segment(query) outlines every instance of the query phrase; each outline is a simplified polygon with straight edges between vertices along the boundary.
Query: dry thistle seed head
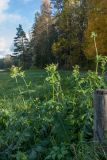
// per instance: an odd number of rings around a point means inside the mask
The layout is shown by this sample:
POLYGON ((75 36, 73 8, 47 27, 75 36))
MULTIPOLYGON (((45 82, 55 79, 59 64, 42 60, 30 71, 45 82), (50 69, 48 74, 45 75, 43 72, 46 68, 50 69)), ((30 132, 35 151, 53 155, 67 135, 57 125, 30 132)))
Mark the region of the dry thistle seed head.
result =
POLYGON ((96 38, 97 37, 97 33, 93 32, 91 34, 91 38, 96 38))
POLYGON ((11 77, 14 78, 19 77, 17 76, 21 77, 25 77, 25 72, 21 70, 21 67, 12 66, 10 70, 11 74, 11 77))

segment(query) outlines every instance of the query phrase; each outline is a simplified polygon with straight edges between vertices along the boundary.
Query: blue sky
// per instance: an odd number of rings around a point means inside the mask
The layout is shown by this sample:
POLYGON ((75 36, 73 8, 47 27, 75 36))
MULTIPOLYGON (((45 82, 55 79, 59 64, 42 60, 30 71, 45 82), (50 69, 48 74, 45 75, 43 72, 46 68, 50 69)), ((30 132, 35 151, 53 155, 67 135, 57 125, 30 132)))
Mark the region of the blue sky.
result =
POLYGON ((15 38, 16 31, 16 27, 20 24, 22 24, 23 28, 27 34, 28 34, 31 28, 34 21, 34 18, 35 12, 40 10, 40 8, 42 0, 0 0, 0 58, 6 55, 11 53, 11 48, 13 41, 14 36, 15 38))

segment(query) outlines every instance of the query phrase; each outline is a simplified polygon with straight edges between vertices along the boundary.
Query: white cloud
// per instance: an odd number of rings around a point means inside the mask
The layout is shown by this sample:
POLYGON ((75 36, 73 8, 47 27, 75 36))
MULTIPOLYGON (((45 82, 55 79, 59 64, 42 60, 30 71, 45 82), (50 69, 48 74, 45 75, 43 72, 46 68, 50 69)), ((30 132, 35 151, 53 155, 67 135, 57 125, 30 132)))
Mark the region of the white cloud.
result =
MULTIPOLYGON (((31 21, 25 16, 25 17, 23 16, 12 12, 10 13, 8 9, 11 9, 9 8, 11 4, 11 0, 0 0, 0 58, 3 57, 8 54, 11 54, 11 49, 10 49, 13 44, 13 39, 15 36, 16 32, 16 28, 19 24, 23 24, 21 25, 24 26, 24 30, 27 32, 28 32, 32 25, 31 21)), ((23 0, 23 2, 27 2, 32 0, 23 0)), ((27 33, 28 39, 29 37, 27 33)))
POLYGON ((19 15, 15 14, 10 14, 2 12, 1 14, 0 12, 0 24, 6 21, 14 21, 21 20, 23 18, 19 15))
POLYGON ((12 43, 13 34, 15 31, 15 27, 13 32, 13 29, 12 31, 13 27, 11 26, 14 26, 15 23, 20 23, 18 22, 22 21, 23 17, 17 14, 12 13, 8 13, 8 10, 10 6, 10 1, 12 0, 0 0, 0 30, 1 28, 0 37, 0 58, 8 54, 11 54, 10 47, 12 43), (6 24, 10 25, 12 28, 12 29, 5 29, 5 26, 6 24), (2 27, 4 23, 4 30, 2 27), (6 34, 5 30, 8 32, 6 34), (12 34, 12 36, 9 35, 12 34))
POLYGON ((21 16, 17 14, 16 14, 12 13, 14 14, 9 14, 7 11, 9 7, 9 4, 11 0, 0 0, 0 24, 8 20, 11 21, 16 21, 21 19, 21 16))
POLYGON ((3 49, 7 48, 6 47, 6 42, 4 38, 2 38, 4 37, 0 38, 0 50, 3 49))
POLYGON ((10 0, 0 0, 0 23, 4 21, 6 18, 5 11, 8 9, 10 0))
POLYGON ((4 38, 5 37, 1 37, 0 40, 0 58, 8 54, 11 54, 10 48, 10 44, 9 40, 4 38))
POLYGON ((0 0, 0 12, 2 12, 7 9, 8 9, 10 0, 0 0))

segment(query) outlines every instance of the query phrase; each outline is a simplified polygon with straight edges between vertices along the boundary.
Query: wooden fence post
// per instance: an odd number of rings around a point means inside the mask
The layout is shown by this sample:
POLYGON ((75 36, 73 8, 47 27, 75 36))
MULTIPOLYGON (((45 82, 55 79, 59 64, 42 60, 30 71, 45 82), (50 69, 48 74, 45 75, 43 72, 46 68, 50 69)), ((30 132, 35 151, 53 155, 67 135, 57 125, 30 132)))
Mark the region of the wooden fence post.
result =
POLYGON ((97 89, 94 95, 94 140, 100 142, 100 143, 104 143, 107 142, 107 90, 101 89, 98 90, 97 89))

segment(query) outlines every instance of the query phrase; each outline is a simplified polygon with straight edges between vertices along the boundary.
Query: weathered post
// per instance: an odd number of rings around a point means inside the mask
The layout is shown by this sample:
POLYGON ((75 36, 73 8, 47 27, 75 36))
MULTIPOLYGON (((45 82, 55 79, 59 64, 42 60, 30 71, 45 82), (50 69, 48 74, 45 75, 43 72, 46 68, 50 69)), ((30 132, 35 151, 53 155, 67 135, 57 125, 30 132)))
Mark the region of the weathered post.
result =
POLYGON ((107 142, 107 90, 101 89, 99 90, 97 90, 94 95, 94 135, 95 141, 97 141, 101 143, 103 143, 107 142))

